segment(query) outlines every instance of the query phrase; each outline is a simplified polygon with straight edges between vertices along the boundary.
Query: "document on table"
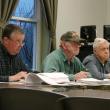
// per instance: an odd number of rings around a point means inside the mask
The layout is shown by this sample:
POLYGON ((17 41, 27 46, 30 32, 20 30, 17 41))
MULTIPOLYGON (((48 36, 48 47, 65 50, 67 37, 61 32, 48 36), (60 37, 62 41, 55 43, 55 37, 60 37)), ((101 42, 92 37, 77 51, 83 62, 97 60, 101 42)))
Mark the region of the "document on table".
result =
POLYGON ((90 85, 110 85, 110 79, 99 80, 94 78, 84 78, 79 80, 76 82, 84 83, 90 85))
POLYGON ((37 74, 33 73, 29 73, 29 74, 25 80, 25 83, 28 84, 34 85, 37 84, 42 84, 42 82, 43 82, 50 85, 63 86, 75 86, 79 85, 81 86, 86 85, 95 86, 106 85, 110 85, 110 79, 99 80, 94 78, 84 78, 79 80, 75 82, 73 81, 69 81, 69 79, 67 75, 61 72, 55 72, 51 73, 39 73, 37 74))
POLYGON ((50 85, 57 86, 75 86, 79 85, 84 86, 82 85, 87 85, 87 84, 79 82, 71 81, 69 79, 67 75, 61 72, 55 72, 51 73, 39 73, 37 74, 33 73, 29 73, 29 74, 25 80, 25 83, 30 85, 41 84, 43 82, 50 85))
POLYGON ((25 83, 30 84, 42 84, 40 83, 44 82, 50 85, 56 85, 60 84, 69 83, 70 82, 68 76, 66 74, 59 72, 55 72, 51 73, 39 73, 37 74, 33 73, 29 73, 29 74, 25 80, 25 83))

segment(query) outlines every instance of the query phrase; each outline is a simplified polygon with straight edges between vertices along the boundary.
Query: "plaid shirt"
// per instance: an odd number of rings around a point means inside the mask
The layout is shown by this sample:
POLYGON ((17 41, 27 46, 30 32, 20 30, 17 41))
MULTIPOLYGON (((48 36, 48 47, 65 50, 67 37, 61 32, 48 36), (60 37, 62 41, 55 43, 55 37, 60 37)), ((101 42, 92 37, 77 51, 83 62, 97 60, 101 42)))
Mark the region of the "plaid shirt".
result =
POLYGON ((25 65, 22 61, 20 57, 21 56, 15 55, 16 56, 9 55, 9 54, 4 46, 0 43, 0 81, 3 82, 8 82, 9 80, 9 76, 14 75, 21 71, 28 71, 25 65))

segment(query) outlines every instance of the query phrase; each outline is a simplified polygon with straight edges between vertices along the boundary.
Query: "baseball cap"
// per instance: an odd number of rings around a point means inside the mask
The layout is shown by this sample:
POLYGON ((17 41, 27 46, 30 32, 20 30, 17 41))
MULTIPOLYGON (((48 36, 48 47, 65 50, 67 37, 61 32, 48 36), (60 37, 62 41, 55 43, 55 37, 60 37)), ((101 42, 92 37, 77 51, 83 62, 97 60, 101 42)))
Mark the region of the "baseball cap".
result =
POLYGON ((65 33, 61 36, 61 40, 64 41, 71 42, 75 42, 79 44, 85 40, 81 38, 80 37, 77 32, 73 31, 69 31, 65 33))

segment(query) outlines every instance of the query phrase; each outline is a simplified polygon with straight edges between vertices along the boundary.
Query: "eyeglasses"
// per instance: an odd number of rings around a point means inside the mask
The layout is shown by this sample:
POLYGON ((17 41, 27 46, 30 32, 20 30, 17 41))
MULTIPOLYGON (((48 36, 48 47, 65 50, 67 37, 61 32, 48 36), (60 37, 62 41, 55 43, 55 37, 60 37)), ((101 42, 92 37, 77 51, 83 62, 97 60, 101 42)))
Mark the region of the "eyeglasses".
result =
POLYGON ((9 38, 9 39, 15 43, 16 43, 16 45, 24 46, 25 44, 25 42, 24 41, 16 40, 9 38))
POLYGON ((17 41, 16 40, 16 44, 19 45, 24 46, 25 44, 24 40, 23 42, 17 41))

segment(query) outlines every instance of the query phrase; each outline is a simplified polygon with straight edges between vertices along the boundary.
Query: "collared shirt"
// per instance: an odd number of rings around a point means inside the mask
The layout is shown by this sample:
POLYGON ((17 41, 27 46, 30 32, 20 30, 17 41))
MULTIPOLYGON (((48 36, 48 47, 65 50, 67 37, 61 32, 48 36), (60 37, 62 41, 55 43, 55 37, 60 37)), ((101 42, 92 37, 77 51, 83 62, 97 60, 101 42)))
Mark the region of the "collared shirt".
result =
POLYGON ((17 55, 14 56, 10 55, 9 54, 4 46, 0 43, 0 81, 6 82, 9 81, 9 76, 14 75, 19 72, 22 71, 27 71, 27 69, 25 65, 22 61, 20 57, 17 55))
POLYGON ((109 60, 105 62, 107 63, 103 64, 101 63, 94 54, 87 56, 84 60, 83 62, 84 66, 88 69, 93 77, 98 79, 102 79, 106 78, 106 76, 109 72, 110 74, 110 59, 107 59, 109 60))
POLYGON ((85 69, 83 65, 77 57, 75 57, 71 60, 70 64, 68 63, 67 58, 63 52, 62 49, 57 49, 51 53, 45 58, 43 66, 43 71, 46 72, 56 72, 54 71, 59 72, 63 72, 68 75, 70 80, 74 80, 74 75, 79 72, 81 71, 85 71, 85 69))

